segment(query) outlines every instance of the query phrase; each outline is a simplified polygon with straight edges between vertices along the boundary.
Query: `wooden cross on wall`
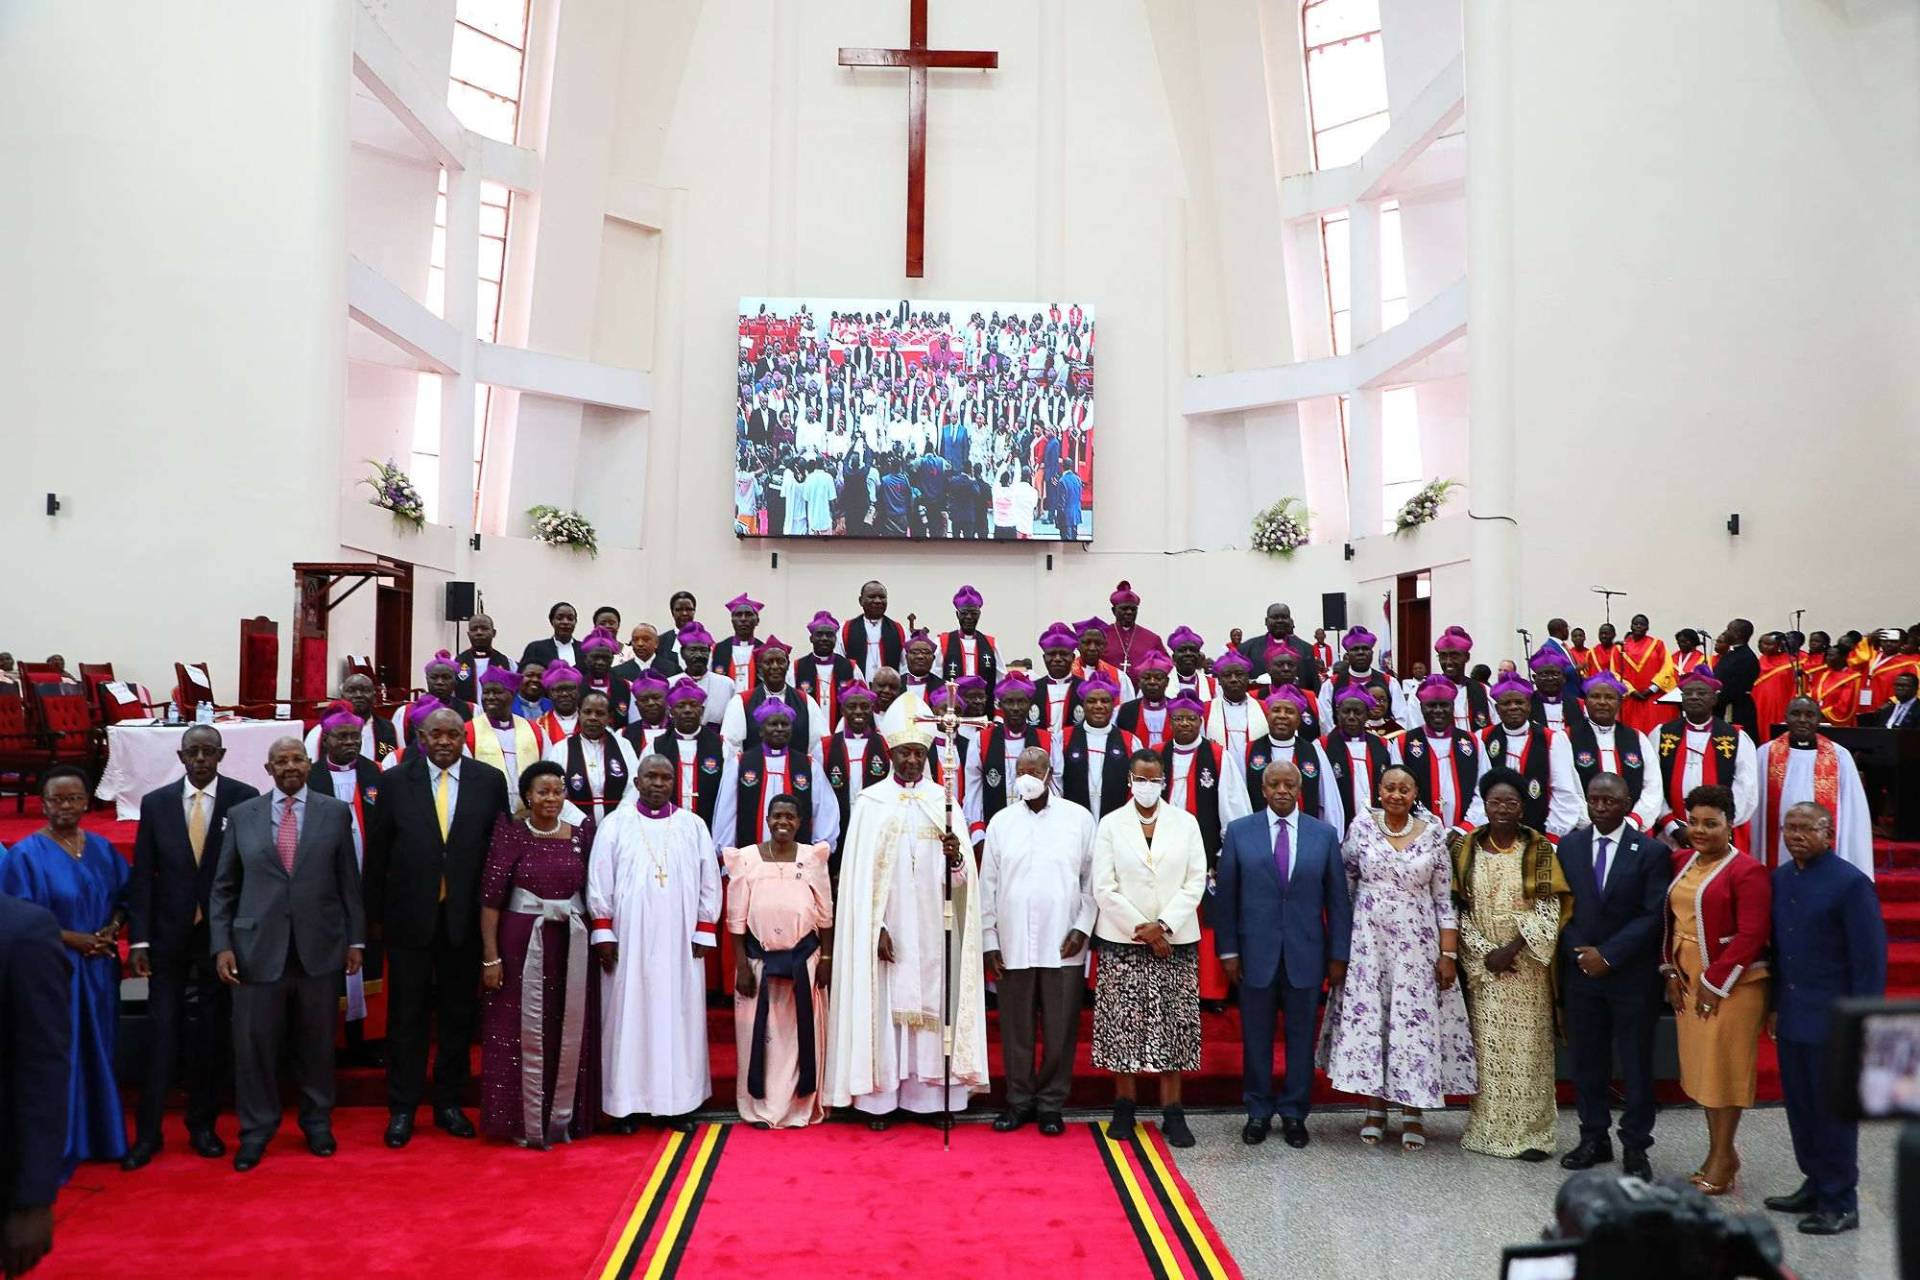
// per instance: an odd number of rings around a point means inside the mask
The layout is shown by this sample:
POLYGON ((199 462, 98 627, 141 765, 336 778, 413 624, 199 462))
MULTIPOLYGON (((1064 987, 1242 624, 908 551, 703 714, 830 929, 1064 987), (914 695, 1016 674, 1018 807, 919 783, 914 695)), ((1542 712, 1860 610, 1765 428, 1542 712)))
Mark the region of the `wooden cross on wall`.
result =
POLYGON ((928 48, 928 0, 910 0, 910 39, 908 48, 839 48, 838 65, 849 67, 903 68, 908 72, 908 167, 905 250, 907 278, 921 278, 924 274, 925 161, 928 72, 929 68, 994 69, 998 67, 998 51, 933 50, 928 48))

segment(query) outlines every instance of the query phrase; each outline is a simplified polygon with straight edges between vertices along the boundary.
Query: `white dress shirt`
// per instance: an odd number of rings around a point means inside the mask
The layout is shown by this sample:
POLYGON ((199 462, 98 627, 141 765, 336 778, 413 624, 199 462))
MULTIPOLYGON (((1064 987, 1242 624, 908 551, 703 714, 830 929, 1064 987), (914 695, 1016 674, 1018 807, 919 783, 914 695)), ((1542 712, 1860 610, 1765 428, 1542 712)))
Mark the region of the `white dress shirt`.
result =
POLYGON ((1082 726, 1086 742, 1089 809, 1092 814, 1101 814, 1105 766, 1104 762, 1108 736, 1115 731, 1111 723, 1105 727, 1096 727, 1088 723, 1082 726))
POLYGON ((1620 854, 1621 839, 1626 824, 1622 823, 1606 833, 1594 830, 1590 855, 1595 872, 1598 889, 1604 894, 1607 879, 1611 874, 1620 854), (1604 869, 1600 861, 1600 844, 1602 840, 1608 841, 1604 869))
POLYGON ((1037 813, 1025 802, 1014 800, 988 823, 980 878, 983 951, 1000 951, 1003 964, 1010 969, 1079 967, 1085 964, 1085 953, 1063 961, 1059 949, 1071 931, 1091 935, 1096 914, 1090 884, 1095 823, 1088 809, 1050 793, 1037 813))
MULTIPOLYGON (((1733 825, 1737 827, 1751 821, 1758 806, 1759 793, 1755 750, 1751 740, 1743 731, 1735 729, 1737 740, 1734 777, 1731 788, 1735 805, 1733 825)), ((1681 795, 1685 795, 1704 781, 1703 764, 1706 755, 1712 750, 1712 723, 1697 728, 1691 721, 1686 721, 1681 744, 1681 795)))
MULTIPOLYGON (((1591 722, 1600 770, 1625 777, 1619 759, 1623 752, 1639 752, 1642 764, 1642 783, 1640 795, 1629 797, 1633 802, 1629 816, 1642 831, 1653 831, 1657 825, 1665 806, 1661 791, 1661 770, 1652 744, 1645 734, 1617 723, 1608 727, 1591 722)), ((1589 821, 1583 812, 1582 823, 1589 821)))

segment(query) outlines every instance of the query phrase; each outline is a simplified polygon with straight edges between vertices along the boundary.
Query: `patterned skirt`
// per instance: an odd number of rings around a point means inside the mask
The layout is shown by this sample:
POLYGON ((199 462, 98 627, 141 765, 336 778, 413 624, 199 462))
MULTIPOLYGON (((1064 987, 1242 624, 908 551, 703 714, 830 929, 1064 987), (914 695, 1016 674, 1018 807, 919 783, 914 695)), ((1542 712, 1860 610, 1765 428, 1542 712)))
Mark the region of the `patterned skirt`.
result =
POLYGON ((1176 945, 1167 959, 1156 958, 1149 946, 1098 940, 1092 1060, 1094 1066, 1117 1073, 1197 1071, 1201 1064, 1201 1024, 1198 997, 1198 944, 1176 945))

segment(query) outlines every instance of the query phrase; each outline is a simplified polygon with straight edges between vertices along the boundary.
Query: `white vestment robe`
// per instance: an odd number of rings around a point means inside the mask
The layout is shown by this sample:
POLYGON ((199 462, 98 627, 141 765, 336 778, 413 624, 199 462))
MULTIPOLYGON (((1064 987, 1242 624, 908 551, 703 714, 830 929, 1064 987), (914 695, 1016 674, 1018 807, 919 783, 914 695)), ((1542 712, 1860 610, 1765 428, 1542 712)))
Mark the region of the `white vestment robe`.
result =
POLYGON ((593 923, 592 942, 615 941, 620 945, 616 967, 602 978, 602 1109, 609 1115, 680 1116, 695 1110, 711 1095, 704 962, 693 955, 692 944, 715 945, 721 908, 720 869, 706 825, 691 810, 676 808, 665 818, 650 818, 624 803, 600 822, 590 854, 587 887, 588 913, 593 923))
MULTIPOLYGON (((926 1114, 943 1110, 942 986, 943 876, 948 875, 943 849, 944 789, 926 777, 909 789, 891 777, 865 788, 854 803, 843 850, 835 923, 835 961, 823 1103, 882 1115, 898 1109, 926 1114), (892 942, 893 963, 880 963, 876 951, 882 926, 892 942)), ((988 1090, 980 911, 973 860, 966 856, 951 874, 955 932, 952 942, 949 1015, 953 1029, 952 1088, 944 1099, 955 1111, 965 1108, 968 1095, 988 1090)))
MULTIPOLYGON (((1768 822, 1772 807, 1770 775, 1776 752, 1786 754, 1778 805, 1778 820, 1783 822, 1787 809, 1798 803, 1815 801, 1816 748, 1793 748, 1784 736, 1770 742, 1758 752, 1758 799, 1751 827, 1753 855, 1770 869, 1790 860, 1780 828, 1768 822)), ((1836 794, 1833 805, 1833 851, 1872 879, 1874 875, 1872 819, 1856 764, 1849 749, 1837 746, 1835 756, 1836 794)))

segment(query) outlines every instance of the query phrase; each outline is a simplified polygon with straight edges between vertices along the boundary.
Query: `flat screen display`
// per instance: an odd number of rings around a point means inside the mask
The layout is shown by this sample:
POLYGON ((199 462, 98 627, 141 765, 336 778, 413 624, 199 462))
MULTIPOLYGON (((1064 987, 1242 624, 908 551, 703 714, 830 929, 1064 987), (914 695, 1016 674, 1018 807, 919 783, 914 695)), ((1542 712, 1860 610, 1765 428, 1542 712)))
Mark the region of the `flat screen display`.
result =
POLYGON ((935 540, 1092 541, 1093 500, 1095 316, 1091 304, 1063 301, 995 302, 882 299, 744 297, 739 304, 733 527, 739 537, 839 537, 935 540))

